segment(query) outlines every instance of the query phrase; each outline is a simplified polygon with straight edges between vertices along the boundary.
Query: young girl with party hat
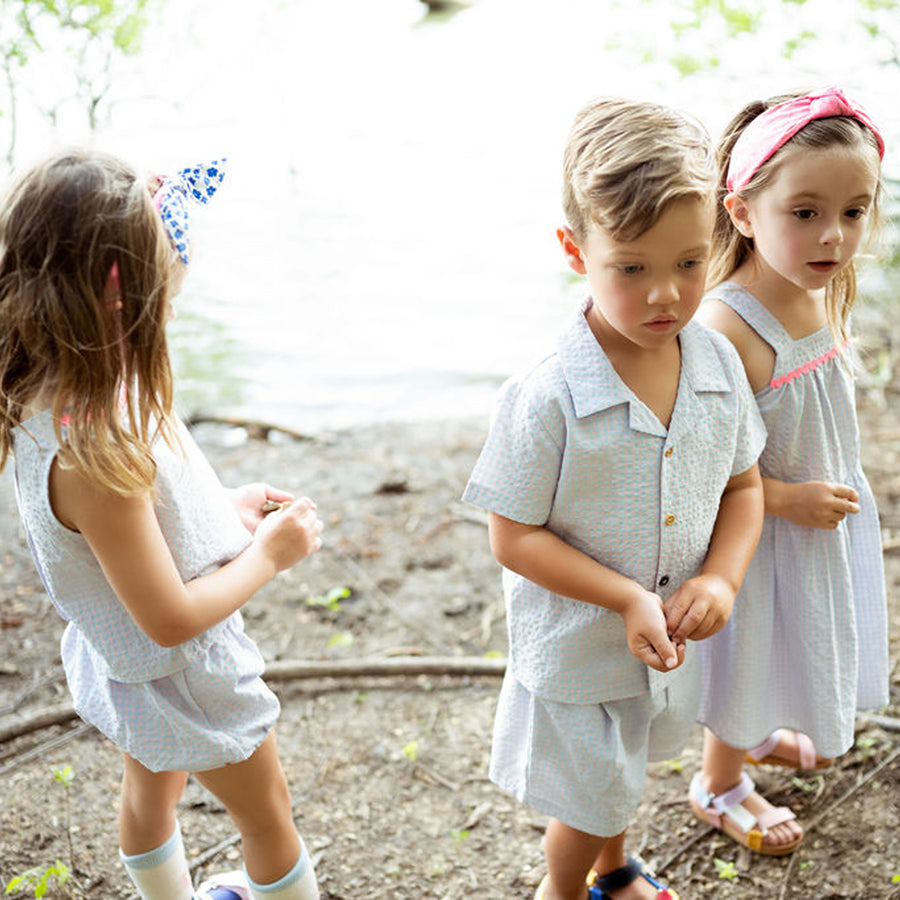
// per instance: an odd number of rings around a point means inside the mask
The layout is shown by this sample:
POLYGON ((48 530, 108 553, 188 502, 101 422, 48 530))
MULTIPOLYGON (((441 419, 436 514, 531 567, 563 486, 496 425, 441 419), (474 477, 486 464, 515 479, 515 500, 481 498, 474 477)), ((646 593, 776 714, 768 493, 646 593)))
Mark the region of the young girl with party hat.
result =
POLYGON ((34 558, 47 591, 67 624, 61 643, 64 667, 77 712, 121 749, 124 762, 120 811, 120 854, 126 870, 144 900, 251 900, 310 900, 319 896, 313 869, 293 822, 291 802, 272 732, 280 706, 261 678, 264 660, 244 631, 240 609, 272 576, 319 549, 321 526, 312 502, 257 483, 227 493, 174 412, 166 326, 189 256, 189 207, 210 197, 223 178, 222 162, 189 168, 171 177, 144 179, 119 159, 95 152, 71 151, 56 154, 17 178, 0 210, 0 467, 14 455, 17 501, 34 558), (223 802, 242 835, 245 869, 207 882, 193 892, 175 811, 190 772, 223 802), (266 503, 284 504, 284 508, 264 519, 266 503))
POLYGON ((856 296, 855 258, 878 218, 884 141, 872 118, 838 88, 819 93, 779 97, 746 106, 729 124, 719 148, 720 187, 709 291, 699 316, 731 339, 741 356, 769 435, 760 462, 767 506, 763 534, 726 628, 702 644, 705 677, 700 719, 707 727, 702 770, 693 780, 690 793, 694 813, 760 853, 776 856, 792 852, 801 842, 803 832, 790 809, 770 807, 743 769, 744 762, 781 764, 798 769, 824 768, 853 745, 855 709, 882 706, 888 701, 887 621, 880 531, 874 500, 860 464, 848 317, 856 296))

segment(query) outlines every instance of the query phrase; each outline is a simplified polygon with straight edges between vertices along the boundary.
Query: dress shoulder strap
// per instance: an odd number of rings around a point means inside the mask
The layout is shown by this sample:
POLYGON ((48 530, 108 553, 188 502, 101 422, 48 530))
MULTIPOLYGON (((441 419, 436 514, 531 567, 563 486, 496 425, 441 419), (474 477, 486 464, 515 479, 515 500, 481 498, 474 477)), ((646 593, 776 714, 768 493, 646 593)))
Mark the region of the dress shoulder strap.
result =
POLYGON ((787 348, 792 342, 792 338, 773 314, 748 290, 734 282, 727 281, 718 285, 707 293, 705 299, 717 299, 729 306, 765 341, 773 347, 777 354, 787 348))

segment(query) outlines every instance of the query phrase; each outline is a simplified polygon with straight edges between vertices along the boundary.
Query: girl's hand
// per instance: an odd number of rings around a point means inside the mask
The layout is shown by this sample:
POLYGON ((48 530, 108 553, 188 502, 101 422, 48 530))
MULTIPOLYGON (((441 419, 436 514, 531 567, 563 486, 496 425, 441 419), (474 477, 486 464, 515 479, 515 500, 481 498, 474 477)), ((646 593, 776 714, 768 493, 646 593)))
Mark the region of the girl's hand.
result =
POLYGON ((639 660, 657 671, 666 672, 678 667, 684 660, 685 642, 675 642, 669 638, 661 598, 656 594, 638 587, 639 592, 621 612, 625 625, 629 650, 639 660))
MULTIPOLYGON (((777 507, 774 503, 771 512, 802 526, 824 529, 835 529, 847 514, 857 514, 860 510, 858 493, 852 487, 833 483, 812 481, 800 483, 781 483, 776 491, 777 507)), ((769 493, 767 484, 767 508, 769 505, 769 493)))
POLYGON ((283 502, 295 499, 292 494, 272 487, 264 483, 257 482, 241 486, 228 492, 244 526, 253 535, 265 516, 263 508, 267 501, 283 502))
POLYGON ((254 535, 254 545, 271 560, 277 571, 288 568, 318 550, 322 545, 321 533, 324 525, 318 518, 315 504, 309 498, 303 497, 291 502, 289 506, 268 515, 258 526, 254 535))
POLYGON ((706 573, 685 581, 663 605, 668 632, 675 643, 683 643, 688 639, 696 641, 712 636, 725 625, 731 613, 735 598, 735 590, 725 579, 718 575, 706 573))

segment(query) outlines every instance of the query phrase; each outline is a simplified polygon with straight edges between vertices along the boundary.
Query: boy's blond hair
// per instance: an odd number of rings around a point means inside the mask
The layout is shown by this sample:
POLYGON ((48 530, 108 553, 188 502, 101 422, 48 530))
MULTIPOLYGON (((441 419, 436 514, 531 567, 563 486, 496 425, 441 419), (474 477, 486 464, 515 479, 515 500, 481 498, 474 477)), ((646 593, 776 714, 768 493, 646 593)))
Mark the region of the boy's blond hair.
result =
POLYGON ((629 241, 636 239, 653 226, 669 203, 682 198, 711 198, 715 185, 715 173, 709 135, 698 121, 663 105, 618 98, 599 98, 585 105, 576 116, 567 141, 564 158, 563 207, 567 221, 576 240, 583 241, 592 225, 599 226, 616 240, 629 241))

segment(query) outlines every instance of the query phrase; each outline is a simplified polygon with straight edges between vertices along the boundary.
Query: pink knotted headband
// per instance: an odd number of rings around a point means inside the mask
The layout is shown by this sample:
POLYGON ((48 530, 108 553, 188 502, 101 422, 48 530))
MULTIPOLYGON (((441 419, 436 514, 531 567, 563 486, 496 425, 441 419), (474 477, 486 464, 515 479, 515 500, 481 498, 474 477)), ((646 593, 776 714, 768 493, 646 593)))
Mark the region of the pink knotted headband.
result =
POLYGON ((880 132, 866 112, 843 93, 840 89, 832 87, 821 92, 792 99, 767 109, 749 123, 735 143, 732 151, 726 183, 728 190, 733 193, 739 193, 749 182, 759 167, 799 131, 813 120, 841 116, 855 118, 868 128, 876 137, 880 158, 884 156, 885 144, 880 132))

